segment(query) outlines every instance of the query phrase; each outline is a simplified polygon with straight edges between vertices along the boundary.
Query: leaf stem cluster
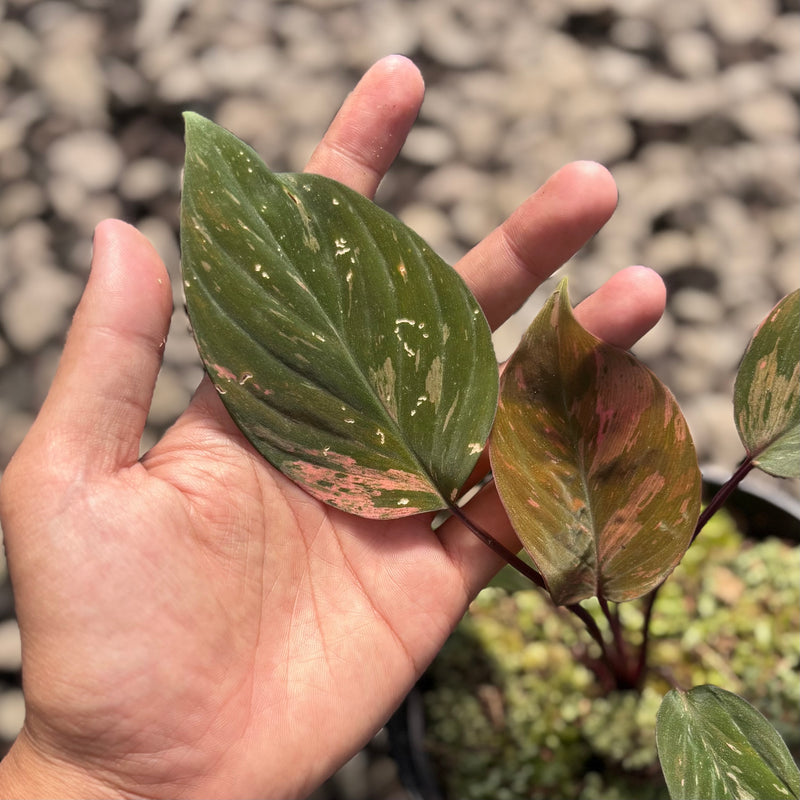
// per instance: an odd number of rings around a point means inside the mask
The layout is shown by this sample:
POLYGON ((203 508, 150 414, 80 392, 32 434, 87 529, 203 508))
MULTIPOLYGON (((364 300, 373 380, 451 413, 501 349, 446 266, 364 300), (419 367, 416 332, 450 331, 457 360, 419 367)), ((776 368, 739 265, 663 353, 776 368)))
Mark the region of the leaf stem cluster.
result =
MULTIPOLYGON (((589 634, 600 648, 602 665, 609 674, 615 688, 641 690, 647 673, 648 654, 650 638, 649 634, 654 605, 662 583, 645 596, 642 626, 642 641, 637 651, 633 651, 621 623, 618 605, 598 596, 601 612, 608 622, 608 631, 605 635, 590 612, 579 603, 567 605, 567 609, 581 621, 589 634)), ((540 573, 467 516, 461 507, 452 503, 448 510, 488 547, 525 578, 547 593, 547 587, 540 573)), ((690 543, 694 541, 708 522, 723 505, 740 483, 755 466, 753 456, 748 456, 716 493, 699 516, 690 543)))

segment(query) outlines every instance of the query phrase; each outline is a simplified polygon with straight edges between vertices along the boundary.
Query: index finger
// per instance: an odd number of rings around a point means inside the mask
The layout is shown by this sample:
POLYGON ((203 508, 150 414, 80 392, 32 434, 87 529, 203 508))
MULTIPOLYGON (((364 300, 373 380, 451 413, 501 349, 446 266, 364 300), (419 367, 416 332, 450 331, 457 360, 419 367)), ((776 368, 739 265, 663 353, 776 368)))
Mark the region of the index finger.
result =
POLYGON ((420 72, 410 60, 402 56, 394 55, 383 58, 366 72, 335 117, 322 140, 313 153, 305 170, 335 179, 372 199, 381 180, 401 149, 407 135, 417 116, 424 94, 424 84, 420 72))

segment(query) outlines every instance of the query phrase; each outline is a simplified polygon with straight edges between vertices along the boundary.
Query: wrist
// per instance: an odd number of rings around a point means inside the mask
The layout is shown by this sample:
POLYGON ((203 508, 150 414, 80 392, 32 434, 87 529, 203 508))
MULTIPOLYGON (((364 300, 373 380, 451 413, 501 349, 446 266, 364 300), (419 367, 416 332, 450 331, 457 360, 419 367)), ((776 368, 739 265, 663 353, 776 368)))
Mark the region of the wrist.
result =
POLYGON ((67 798, 88 798, 95 797, 110 798, 122 796, 118 789, 93 777, 87 772, 74 765, 55 757, 47 756, 36 747, 24 729, 0 764, 0 798, 45 798, 50 797, 67 798))

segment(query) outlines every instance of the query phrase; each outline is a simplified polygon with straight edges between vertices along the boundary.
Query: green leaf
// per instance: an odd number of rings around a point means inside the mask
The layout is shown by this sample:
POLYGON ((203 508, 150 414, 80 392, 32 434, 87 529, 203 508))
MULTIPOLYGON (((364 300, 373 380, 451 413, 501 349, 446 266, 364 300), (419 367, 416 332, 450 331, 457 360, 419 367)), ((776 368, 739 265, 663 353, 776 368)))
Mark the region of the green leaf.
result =
POLYGON ((656 734, 659 757, 672 800, 787 800, 800 798, 800 773, 788 749, 778 733, 763 715, 741 697, 711 685, 697 686, 687 693, 677 690, 670 691, 665 697, 657 715, 656 734))
POLYGON ((779 477, 800 477, 800 290, 796 290, 782 299, 762 322, 753 337, 739 367, 734 388, 734 415, 739 435, 748 455, 761 470, 779 477))
POLYGON ((187 146, 181 214, 182 269, 188 311, 201 357, 230 414, 253 445, 277 468, 317 498, 349 512, 372 518, 390 518, 446 507, 469 475, 488 436, 496 407, 498 372, 488 325, 475 299, 455 271, 430 250, 419 236, 362 196, 335 181, 311 174, 273 174, 250 148, 228 132, 194 113, 185 114, 187 146))
POLYGON ((674 398, 652 373, 627 352, 604 343, 583 329, 573 316, 564 280, 537 316, 504 370, 498 411, 491 442, 492 465, 498 491, 520 540, 540 571, 555 602, 567 605, 595 595, 614 601, 633 600, 655 587, 671 572, 688 546, 699 514, 701 479, 689 430, 674 398))

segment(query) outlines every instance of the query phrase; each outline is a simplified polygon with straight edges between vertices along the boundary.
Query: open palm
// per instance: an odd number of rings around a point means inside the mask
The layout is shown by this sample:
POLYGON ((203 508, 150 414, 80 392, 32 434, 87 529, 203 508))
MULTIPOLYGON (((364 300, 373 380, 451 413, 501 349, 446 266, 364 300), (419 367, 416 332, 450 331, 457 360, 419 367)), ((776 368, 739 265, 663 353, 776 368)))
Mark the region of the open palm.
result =
MULTIPOLYGON (((23 668, 27 713, 25 727, 0 770, 0 785, 17 794, 292 797, 305 795, 376 732, 439 649, 471 599, 500 565, 498 559, 454 519, 432 533, 429 514, 390 522, 365 521, 320 504, 273 469, 254 451, 235 426, 206 378, 181 418, 141 460, 138 451, 170 316, 171 295, 165 268, 147 242, 124 222, 107 221, 97 229, 91 277, 76 316, 53 387, 34 426, 6 471, 1 490, 4 530, 23 643, 23 668)), ((579 162, 563 169, 457 265, 495 326, 506 319, 534 288, 602 226, 616 205, 616 187, 600 166, 579 162)), ((423 89, 419 73, 407 60, 392 56, 373 67, 350 96, 307 166, 370 196, 402 144, 420 105, 423 89)), ((621 272, 584 302, 578 313, 586 326, 610 342, 628 347, 655 322, 663 308, 663 285, 651 271, 635 267, 621 272)), ((470 514, 512 549, 516 542, 494 493, 488 489, 470 503, 470 514)))

